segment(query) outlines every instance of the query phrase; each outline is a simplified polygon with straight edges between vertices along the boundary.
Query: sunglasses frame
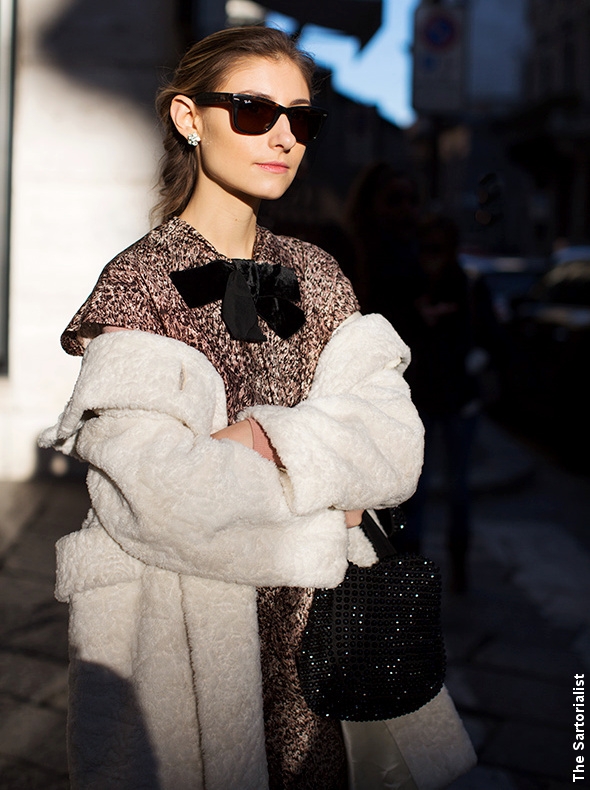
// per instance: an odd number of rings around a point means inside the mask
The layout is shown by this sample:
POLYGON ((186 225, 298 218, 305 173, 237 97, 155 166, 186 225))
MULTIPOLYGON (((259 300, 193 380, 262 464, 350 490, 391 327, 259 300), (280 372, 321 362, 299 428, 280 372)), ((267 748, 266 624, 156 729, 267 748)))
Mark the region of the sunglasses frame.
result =
POLYGON ((326 110, 308 105, 297 105, 290 107, 285 107, 269 99, 249 94, 217 92, 205 92, 192 97, 194 102, 199 106, 227 106, 232 108, 232 123, 235 130, 240 133, 255 136, 264 134, 272 129, 283 113, 287 116, 293 134, 298 142, 305 144, 316 139, 328 114, 326 110), (260 131, 248 131, 240 127, 238 116, 243 101, 247 102, 258 103, 274 109, 274 118, 260 131), (293 132, 292 119, 294 115, 303 111, 307 114, 313 115, 319 119, 317 132, 312 137, 301 139, 293 132))

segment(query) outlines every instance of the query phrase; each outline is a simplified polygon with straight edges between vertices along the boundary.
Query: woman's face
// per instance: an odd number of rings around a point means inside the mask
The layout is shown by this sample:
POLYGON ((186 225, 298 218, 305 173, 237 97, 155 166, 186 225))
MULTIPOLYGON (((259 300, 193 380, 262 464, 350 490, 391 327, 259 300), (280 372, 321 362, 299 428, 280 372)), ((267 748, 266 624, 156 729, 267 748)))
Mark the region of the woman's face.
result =
MULTIPOLYGON (((227 107, 198 107, 196 122, 201 141, 198 152, 201 167, 196 189, 221 190, 240 197, 251 204, 263 199, 276 199, 282 196, 294 179, 305 152, 305 145, 296 141, 291 131, 287 116, 282 114, 270 131, 260 135, 247 135, 234 131, 231 122, 231 109, 227 107)), ((218 91, 262 96, 287 107, 311 103, 309 89, 298 66, 288 59, 273 60, 255 57, 241 62, 218 87, 218 91)))

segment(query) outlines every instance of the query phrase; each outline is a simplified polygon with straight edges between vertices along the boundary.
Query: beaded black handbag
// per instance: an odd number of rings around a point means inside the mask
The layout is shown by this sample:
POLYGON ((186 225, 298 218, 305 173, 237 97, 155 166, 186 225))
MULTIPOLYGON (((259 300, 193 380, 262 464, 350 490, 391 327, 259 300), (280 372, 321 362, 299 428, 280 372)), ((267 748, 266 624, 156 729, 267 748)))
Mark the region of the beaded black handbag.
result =
POLYGON ((303 695, 310 709, 319 715, 340 720, 361 721, 386 720, 415 711, 435 697, 443 685, 446 663, 441 623, 441 573, 432 561, 417 555, 399 554, 368 513, 364 513, 362 525, 379 558, 375 565, 365 568, 350 564, 343 582, 335 589, 316 589, 298 657, 298 672, 303 695))

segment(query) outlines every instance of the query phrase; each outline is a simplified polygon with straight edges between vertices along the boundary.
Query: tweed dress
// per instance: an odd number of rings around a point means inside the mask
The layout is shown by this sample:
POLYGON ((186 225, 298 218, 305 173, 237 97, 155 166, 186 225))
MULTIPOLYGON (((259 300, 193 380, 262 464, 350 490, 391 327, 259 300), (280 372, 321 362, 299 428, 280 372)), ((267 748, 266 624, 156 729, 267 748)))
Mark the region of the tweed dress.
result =
MULTIPOLYGON (((252 258, 259 263, 281 264, 294 270, 298 278, 305 321, 301 329, 285 341, 273 332, 261 317, 258 322, 267 338, 264 342, 236 341, 230 336, 221 318, 221 300, 197 308, 189 309, 172 283, 168 273, 200 266, 217 259, 226 259, 188 223, 175 217, 153 230, 114 259, 105 268, 91 294, 62 334, 62 346, 69 354, 80 355, 84 352, 84 338, 93 338, 107 325, 156 333, 182 341, 202 352, 219 372, 225 385, 229 421, 234 421, 243 408, 263 403, 292 407, 307 396, 320 354, 337 326, 359 308, 350 284, 330 255, 311 244, 287 237, 278 237, 259 225, 252 258)), ((258 614, 262 668, 266 746, 271 790, 343 790, 346 786, 346 760, 339 723, 322 719, 311 712, 303 700, 297 677, 295 658, 311 604, 312 590, 299 588, 262 588, 258 590, 258 614)))

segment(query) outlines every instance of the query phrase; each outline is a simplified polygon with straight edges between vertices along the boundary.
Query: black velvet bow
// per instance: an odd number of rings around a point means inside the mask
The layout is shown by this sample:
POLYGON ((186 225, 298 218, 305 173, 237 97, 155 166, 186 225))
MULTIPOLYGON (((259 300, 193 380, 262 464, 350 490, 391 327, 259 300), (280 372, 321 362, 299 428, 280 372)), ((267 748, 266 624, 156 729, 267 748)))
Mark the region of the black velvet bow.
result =
POLYGON ((233 339, 257 342, 267 340, 258 323, 259 314, 281 338, 286 339, 299 330, 305 321, 305 312, 291 302, 300 300, 299 284, 295 272, 287 267, 243 259, 222 260, 218 259, 203 266, 170 273, 170 278, 189 308, 200 307, 222 298, 222 318, 233 339))

